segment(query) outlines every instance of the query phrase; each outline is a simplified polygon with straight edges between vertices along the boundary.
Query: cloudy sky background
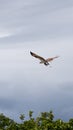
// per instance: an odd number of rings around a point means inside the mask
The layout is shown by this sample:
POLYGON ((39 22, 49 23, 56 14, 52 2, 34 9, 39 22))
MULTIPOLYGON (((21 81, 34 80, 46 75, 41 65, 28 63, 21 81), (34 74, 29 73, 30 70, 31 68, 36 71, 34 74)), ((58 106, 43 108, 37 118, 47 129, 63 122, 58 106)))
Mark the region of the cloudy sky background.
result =
POLYGON ((0 113, 3 113, 13 119, 18 120, 19 114, 23 113, 27 114, 29 110, 33 110, 36 114, 43 111, 48 111, 52 109, 55 115, 55 119, 60 118, 67 121, 69 118, 73 118, 73 0, 17 0, 0 0, 0 113), (44 57, 44 58, 53 57, 51 56, 59 55, 60 57, 52 62, 51 65, 53 67, 47 67, 43 65, 40 65, 38 60, 34 58, 30 55, 30 51, 32 51, 44 57))

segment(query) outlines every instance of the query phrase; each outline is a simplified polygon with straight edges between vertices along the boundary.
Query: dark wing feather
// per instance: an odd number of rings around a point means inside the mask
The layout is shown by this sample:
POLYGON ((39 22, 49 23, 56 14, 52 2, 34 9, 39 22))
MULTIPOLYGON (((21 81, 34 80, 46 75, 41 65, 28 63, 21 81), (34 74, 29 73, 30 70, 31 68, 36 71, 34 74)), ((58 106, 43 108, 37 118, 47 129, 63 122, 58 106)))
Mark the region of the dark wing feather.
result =
POLYGON ((45 61, 46 60, 42 57, 30 51, 30 54, 34 57, 40 59, 41 61, 45 61))

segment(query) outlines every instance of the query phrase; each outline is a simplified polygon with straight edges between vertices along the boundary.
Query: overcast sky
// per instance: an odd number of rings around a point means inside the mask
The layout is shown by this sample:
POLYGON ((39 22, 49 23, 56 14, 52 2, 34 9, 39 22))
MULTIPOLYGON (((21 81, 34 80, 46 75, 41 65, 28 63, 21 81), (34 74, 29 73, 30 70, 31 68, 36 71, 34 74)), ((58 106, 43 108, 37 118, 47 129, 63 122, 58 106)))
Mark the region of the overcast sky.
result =
POLYGON ((38 114, 39 112, 53 110, 54 114, 55 114, 55 118, 60 118, 67 121, 69 118, 73 118, 73 0, 18 0, 0 0, 0 113, 3 113, 13 119, 17 120, 17 119, 21 113, 28 113, 29 109, 34 111, 34 113, 38 114), (39 60, 34 58, 30 55, 30 51, 32 51, 46 58, 54 56, 59 55, 60 57, 52 62, 51 65, 52 67, 41 65, 39 64, 39 60))

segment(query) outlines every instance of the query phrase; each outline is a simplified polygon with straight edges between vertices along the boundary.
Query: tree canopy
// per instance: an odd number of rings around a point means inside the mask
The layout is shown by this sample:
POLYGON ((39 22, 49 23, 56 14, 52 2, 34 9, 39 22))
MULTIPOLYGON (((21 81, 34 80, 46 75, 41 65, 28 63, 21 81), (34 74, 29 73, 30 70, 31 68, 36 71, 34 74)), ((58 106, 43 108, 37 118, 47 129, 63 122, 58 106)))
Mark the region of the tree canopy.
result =
POLYGON ((54 120, 54 116, 53 111, 46 112, 42 112, 35 118, 33 118, 33 111, 30 110, 28 114, 29 115, 29 119, 27 120, 25 120, 25 114, 20 114, 19 119, 20 117, 21 123, 18 123, 8 117, 6 117, 2 112, 0 115, 0 130, 73 130, 73 120, 72 118, 68 120, 70 121, 66 122, 60 119, 54 120))

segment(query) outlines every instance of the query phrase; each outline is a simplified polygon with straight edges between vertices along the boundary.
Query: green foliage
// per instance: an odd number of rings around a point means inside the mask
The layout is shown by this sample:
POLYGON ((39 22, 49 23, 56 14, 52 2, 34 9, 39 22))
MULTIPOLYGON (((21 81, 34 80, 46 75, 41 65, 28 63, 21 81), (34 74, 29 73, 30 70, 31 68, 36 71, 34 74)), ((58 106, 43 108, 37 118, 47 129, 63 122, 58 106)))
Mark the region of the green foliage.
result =
POLYGON ((54 115, 52 111, 46 112, 41 112, 39 116, 35 118, 32 118, 33 111, 29 111, 29 120, 24 120, 25 116, 24 114, 21 114, 19 118, 20 118, 22 122, 20 123, 18 123, 8 117, 6 117, 2 112, 0 115, 0 130, 73 130, 73 119, 69 119, 69 122, 64 122, 64 121, 60 119, 54 120, 54 115))
POLYGON ((7 117, 2 114, 4 113, 1 113, 0 116, 0 129, 4 129, 3 130, 7 129, 7 127, 11 124, 12 120, 7 117))
POLYGON ((33 111, 30 110, 29 113, 29 117, 31 120, 33 112, 33 111))
POLYGON ((24 113, 23 115, 22 113, 19 118, 23 121, 25 117, 24 113))

